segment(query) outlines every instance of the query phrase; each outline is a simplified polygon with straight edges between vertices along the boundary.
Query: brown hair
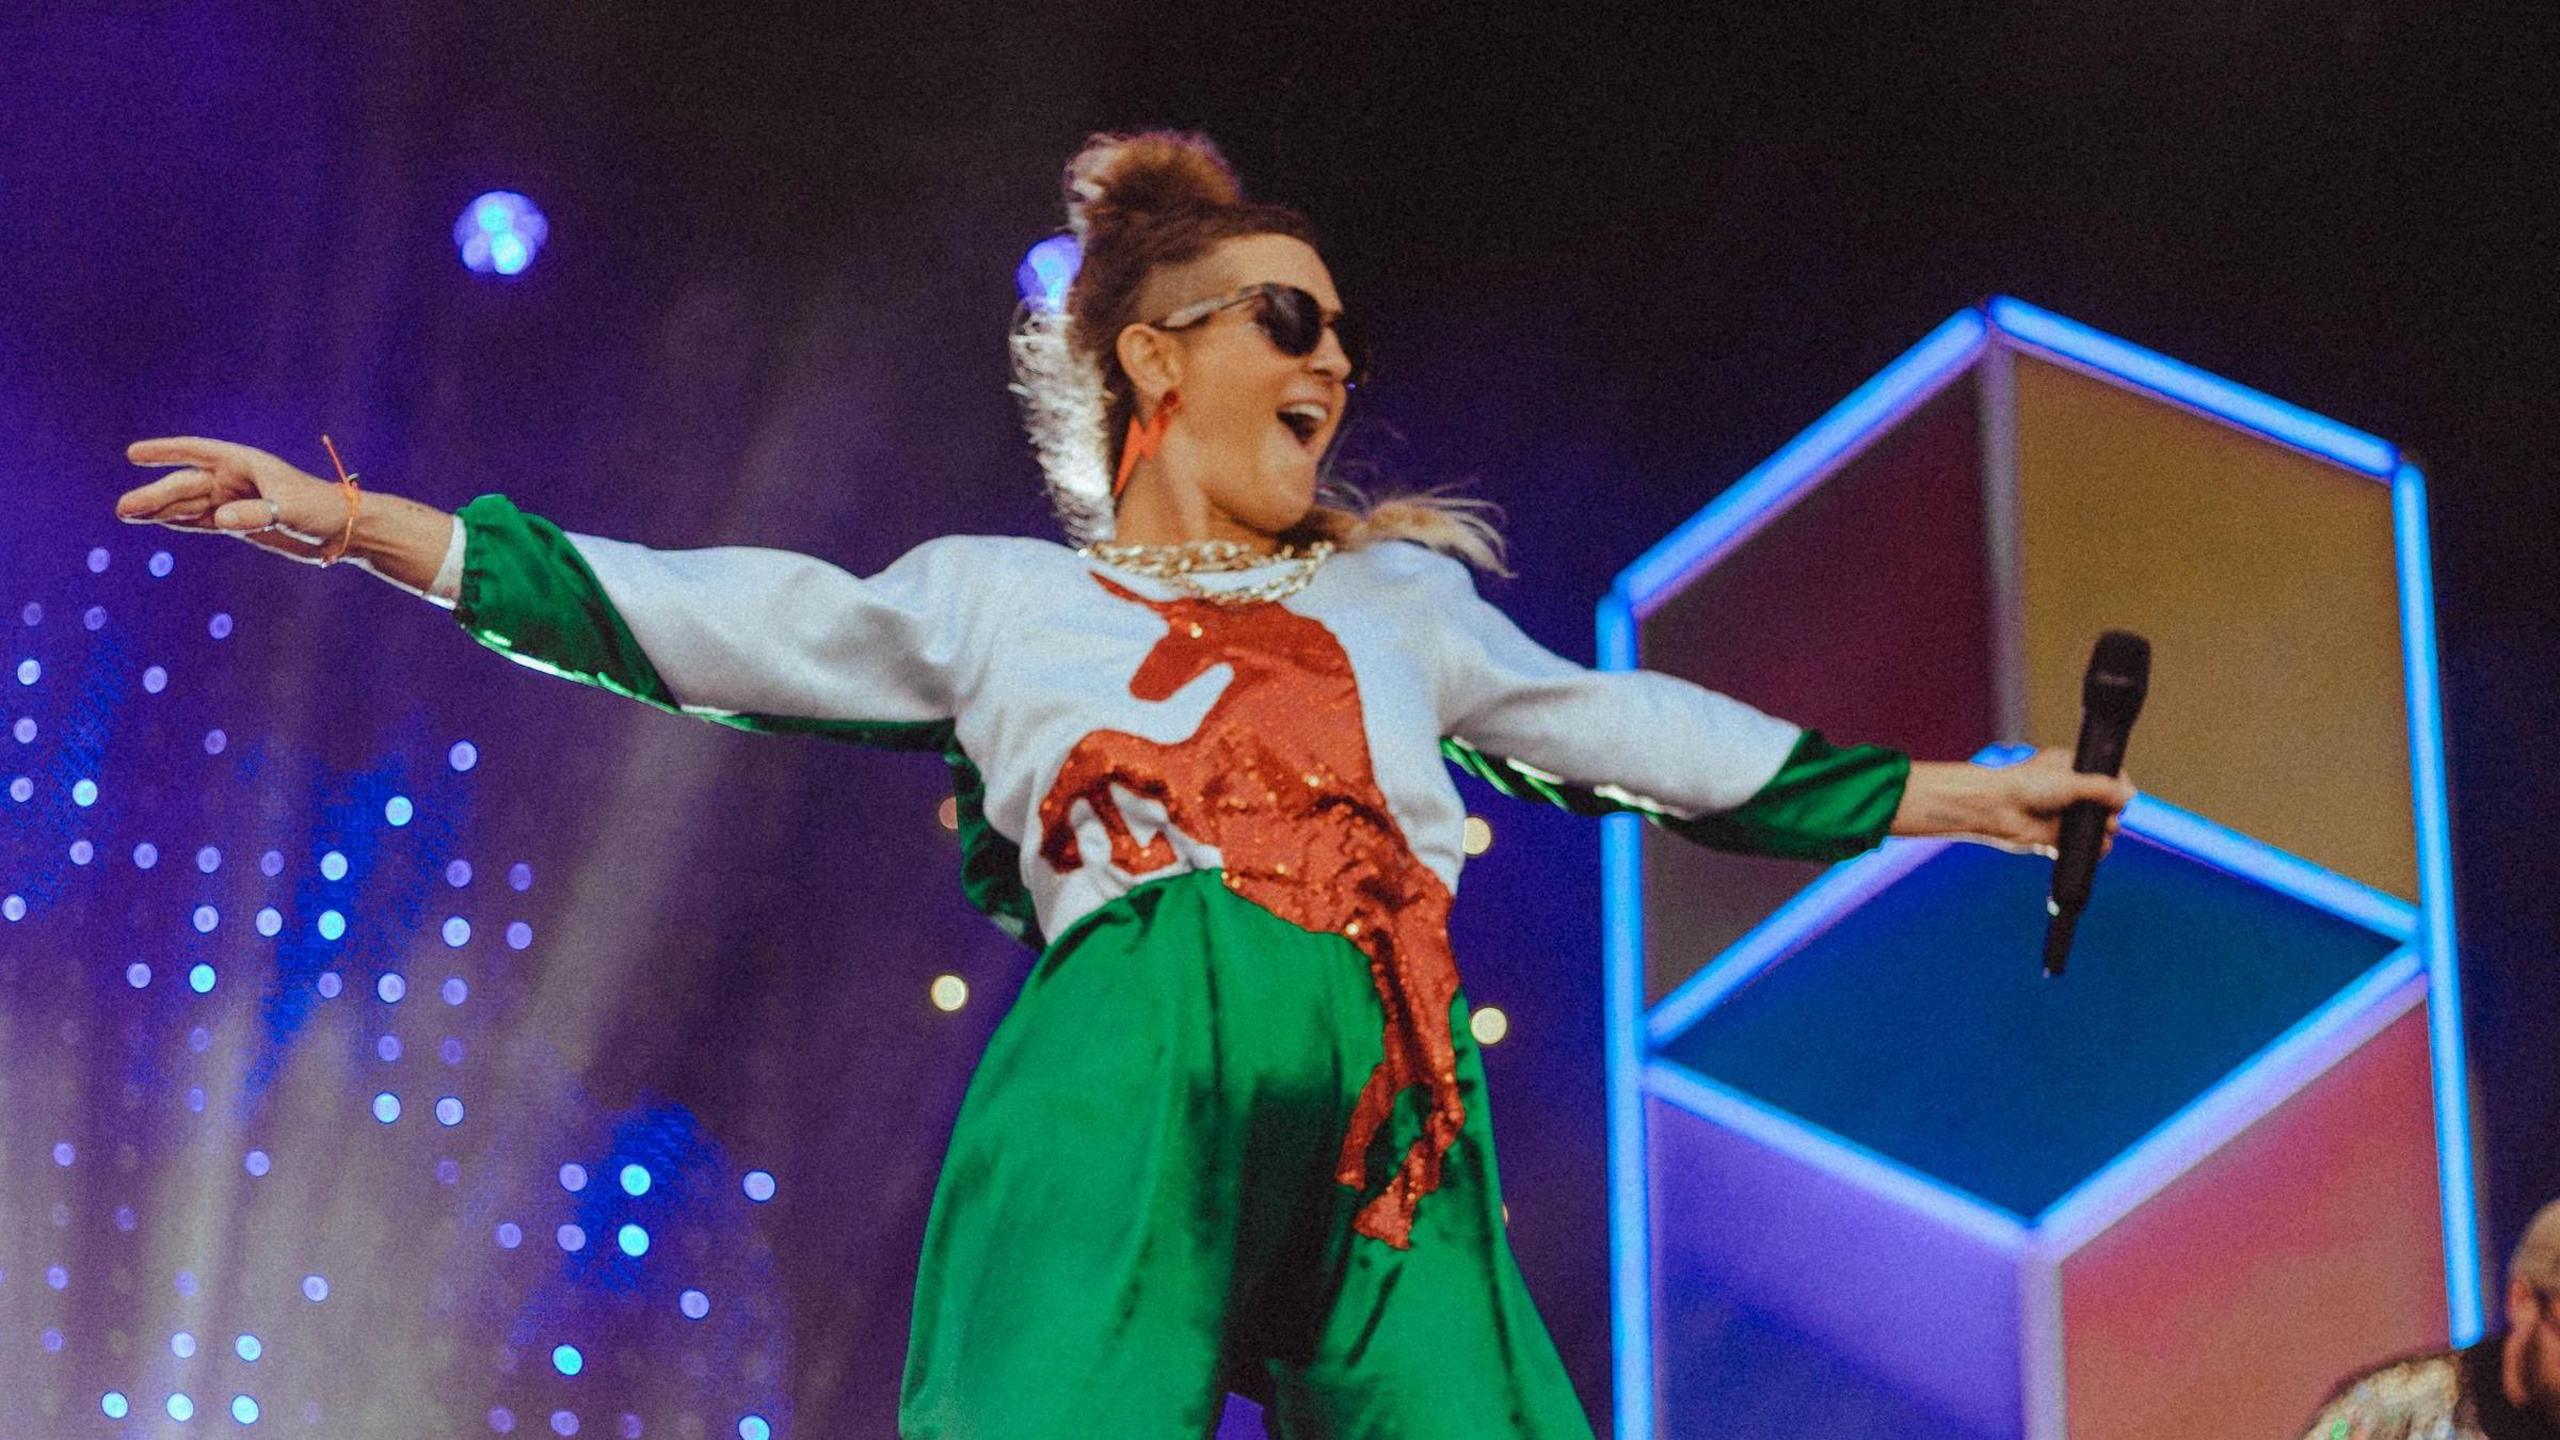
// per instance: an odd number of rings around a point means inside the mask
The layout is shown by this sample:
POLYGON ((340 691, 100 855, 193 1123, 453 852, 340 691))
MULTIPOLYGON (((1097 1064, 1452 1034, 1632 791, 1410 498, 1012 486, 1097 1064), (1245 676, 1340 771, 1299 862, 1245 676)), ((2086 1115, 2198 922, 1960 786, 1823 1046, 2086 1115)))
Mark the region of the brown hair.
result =
MULTIPOLYGON (((1117 357, 1117 337, 1126 326, 1150 319, 1136 311, 1147 279, 1160 268, 1195 262, 1226 240, 1275 233, 1316 245, 1314 227, 1292 207, 1248 200, 1233 169, 1206 135, 1162 130, 1092 136, 1065 170, 1066 214, 1082 258, 1059 312, 1028 311, 1014 335, 1015 386, 1063 520, 1077 540, 1109 533, 1110 501, 1095 485, 1116 464, 1135 406, 1135 393, 1117 357)), ((1358 491, 1328 479, 1317 505, 1290 540, 1329 539, 1350 549, 1385 539, 1411 539, 1500 573, 1502 544, 1482 502, 1435 494, 1396 496, 1372 505, 1358 491)))

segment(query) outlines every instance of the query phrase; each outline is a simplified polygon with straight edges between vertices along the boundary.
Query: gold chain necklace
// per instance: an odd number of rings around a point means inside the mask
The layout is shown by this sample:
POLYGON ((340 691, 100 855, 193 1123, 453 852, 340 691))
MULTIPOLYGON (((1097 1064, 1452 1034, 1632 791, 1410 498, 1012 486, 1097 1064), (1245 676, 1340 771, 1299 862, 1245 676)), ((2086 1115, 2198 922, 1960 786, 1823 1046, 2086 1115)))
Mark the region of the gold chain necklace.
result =
POLYGON ((1336 550, 1333 541, 1319 541, 1304 548, 1262 552, 1232 540, 1207 540, 1174 545, 1147 545, 1094 542, 1079 549, 1078 555, 1167 582, 1185 595, 1227 605, 1275 601, 1297 594, 1310 583, 1318 567, 1336 550), (1242 571, 1278 562, 1292 562, 1289 570, 1270 579, 1231 588, 1211 588, 1199 584, 1194 575, 1242 571))

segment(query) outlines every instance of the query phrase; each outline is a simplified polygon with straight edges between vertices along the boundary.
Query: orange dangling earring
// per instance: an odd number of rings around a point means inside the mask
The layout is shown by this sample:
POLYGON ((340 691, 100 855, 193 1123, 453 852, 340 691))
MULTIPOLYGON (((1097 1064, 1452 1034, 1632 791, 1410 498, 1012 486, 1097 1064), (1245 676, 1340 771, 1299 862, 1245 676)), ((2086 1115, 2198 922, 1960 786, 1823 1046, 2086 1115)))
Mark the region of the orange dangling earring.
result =
POLYGON ((1172 416, 1178 411, 1180 403, 1178 390, 1168 390, 1151 418, 1145 421, 1132 419, 1120 462, 1111 490, 1112 498, 1116 501, 1125 489, 1139 461, 1157 455, 1172 416))

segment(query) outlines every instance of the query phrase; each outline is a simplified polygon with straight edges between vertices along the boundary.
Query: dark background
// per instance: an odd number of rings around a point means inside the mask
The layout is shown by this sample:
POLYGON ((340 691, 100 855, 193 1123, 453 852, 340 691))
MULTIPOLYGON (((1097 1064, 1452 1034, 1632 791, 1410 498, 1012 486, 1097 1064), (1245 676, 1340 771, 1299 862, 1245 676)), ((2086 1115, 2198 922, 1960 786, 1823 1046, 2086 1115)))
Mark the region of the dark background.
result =
MULTIPOLYGON (((1310 212, 1345 291, 1380 336, 1380 376, 1357 405, 1362 447, 1402 482, 1464 481, 1506 508, 1518 578, 1487 591, 1552 648, 1588 660, 1591 606, 1618 568, 1942 318, 1991 291, 2016 295, 2397 441, 2432 480, 2468 1017, 2487 1142, 2488 1241, 2501 1250, 2560 1181, 2554 895, 2539 843, 2556 794, 2545 723, 2560 670, 2551 271, 2560 241, 2552 13, 2319 3, 1648 8, 1424 11, 1370 6, 570 6, 384 1, 323 9, 236 4, 13 7, 0 21, 0 194, 14 223, 0 271, 0 567, 51 565, 103 536, 127 438, 179 430, 232 436, 317 467, 325 427, 376 486, 446 505, 498 489, 574 528, 669 546, 751 541, 819 552, 862 572, 945 530, 1051 533, 1004 385, 1003 333, 1022 249, 1058 225, 1057 168, 1090 129, 1171 123, 1215 134, 1256 192, 1310 212), (551 247, 512 285, 465 274, 448 233, 465 200, 498 186, 531 194, 551 217, 551 247)), ((1022 965, 958 900, 933 764, 696 728, 498 664, 385 587, 202 546, 188 552, 288 637, 253 684, 278 730, 342 758, 443 720, 542 761, 507 813, 580 876, 573 918, 544 963, 593 976, 611 1001, 534 1014, 584 1036, 582 1085, 607 1107, 661 1093, 808 1177, 775 1242, 794 1317, 800 1434, 885 1433, 930 1177, 970 1062, 1022 965), (949 1021, 920 1007, 925 980, 952 968, 983 997, 949 1021)), ((1607 1411, 1595 833, 1575 821, 1484 801, 1498 840, 1470 870, 1457 924, 1473 995, 1511 1012, 1513 1036, 1488 1054, 1519 1256, 1594 1416, 1607 1411)))

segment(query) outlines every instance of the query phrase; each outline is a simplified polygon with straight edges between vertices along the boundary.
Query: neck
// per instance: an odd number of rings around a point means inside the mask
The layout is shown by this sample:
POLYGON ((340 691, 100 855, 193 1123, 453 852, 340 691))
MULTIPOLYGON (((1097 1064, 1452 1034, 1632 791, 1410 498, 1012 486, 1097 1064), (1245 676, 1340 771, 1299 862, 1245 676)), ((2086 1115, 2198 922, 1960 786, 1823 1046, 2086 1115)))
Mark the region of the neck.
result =
POLYGON ((1212 504, 1198 483, 1184 483, 1169 475, 1156 460, 1142 461, 1133 474, 1118 508, 1114 534, 1115 543, 1146 545, 1176 545, 1204 541, 1229 541, 1266 553, 1278 548, 1278 538, 1243 523, 1212 504))

